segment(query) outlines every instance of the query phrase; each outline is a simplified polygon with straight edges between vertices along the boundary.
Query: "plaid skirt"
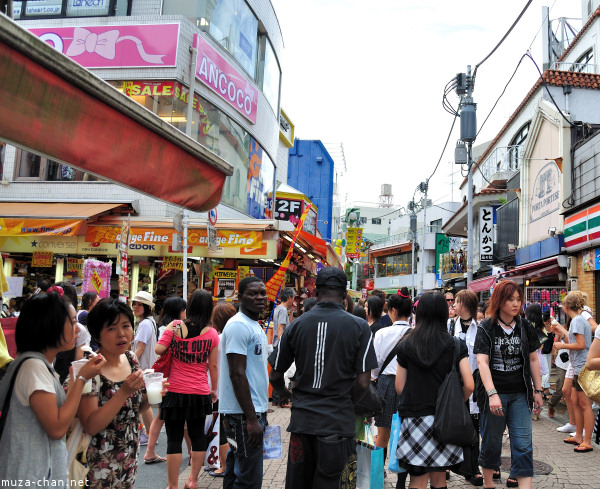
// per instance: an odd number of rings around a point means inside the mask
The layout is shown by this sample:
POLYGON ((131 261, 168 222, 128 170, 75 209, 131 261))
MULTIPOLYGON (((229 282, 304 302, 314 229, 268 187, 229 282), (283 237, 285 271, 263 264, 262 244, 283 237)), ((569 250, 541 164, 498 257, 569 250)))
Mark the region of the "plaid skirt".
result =
POLYGON ((419 417, 407 417, 403 418, 396 455, 400 466, 406 469, 411 475, 418 476, 430 472, 435 472, 449 470, 463 461, 463 448, 455 445, 441 445, 433 436, 434 415, 419 417))
POLYGON ((378 393, 383 397, 386 403, 383 411, 374 417, 375 426, 385 428, 391 428, 393 414, 397 412, 398 408, 399 397, 395 388, 395 375, 383 375, 378 378, 377 389, 378 393))

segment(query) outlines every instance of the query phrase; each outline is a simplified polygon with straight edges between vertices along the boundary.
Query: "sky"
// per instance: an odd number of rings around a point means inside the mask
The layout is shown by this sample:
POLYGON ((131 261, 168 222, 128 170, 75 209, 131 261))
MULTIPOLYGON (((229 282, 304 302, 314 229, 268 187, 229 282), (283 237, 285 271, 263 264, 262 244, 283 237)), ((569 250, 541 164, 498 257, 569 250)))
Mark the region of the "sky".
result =
MULTIPOLYGON (((454 118, 441 107, 444 87, 456 74, 476 65, 496 46, 526 4, 525 0, 484 1, 478 0, 301 0, 272 0, 283 34, 281 107, 295 124, 295 137, 302 139, 319 139, 328 145, 343 144, 347 168, 341 179, 341 205, 378 203, 382 184, 391 183, 395 204, 406 206, 418 184, 432 175, 454 118)), ((534 0, 510 35, 492 56, 479 67, 473 96, 477 106, 478 129, 484 120, 525 52, 529 49, 541 69, 542 62, 542 5, 550 6, 550 20, 566 17, 578 30, 581 26, 581 2, 577 0, 534 0)), ((531 60, 525 59, 477 139, 475 145, 492 140, 539 77, 531 60)), ((437 203, 460 199, 460 167, 454 164, 454 148, 460 133, 458 120, 438 169, 431 178, 428 197, 437 203)), ((453 93, 448 97, 456 108, 458 97, 453 93)), ((339 152, 331 152, 337 163, 341 163, 339 152)))

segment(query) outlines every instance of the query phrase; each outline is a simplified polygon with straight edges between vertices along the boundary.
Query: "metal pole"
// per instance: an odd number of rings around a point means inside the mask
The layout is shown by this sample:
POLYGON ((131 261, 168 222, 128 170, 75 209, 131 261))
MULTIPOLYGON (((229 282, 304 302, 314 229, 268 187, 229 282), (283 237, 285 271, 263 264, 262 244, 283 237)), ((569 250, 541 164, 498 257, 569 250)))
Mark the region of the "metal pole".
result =
POLYGON ((467 145, 468 188, 467 193, 468 206, 467 241, 467 285, 472 282, 473 278, 473 186, 472 163, 471 157, 472 153, 472 143, 468 142, 467 145))
POLYGON ((415 237, 416 233, 413 231, 411 231, 412 237, 412 261, 411 268, 412 284, 411 295, 414 302, 414 300, 416 295, 415 292, 415 237))
POLYGON ((359 259, 356 259, 352 260, 352 268, 353 272, 352 277, 352 285, 351 283, 352 290, 356 290, 357 284, 358 265, 359 259))
POLYGON ((188 245, 188 213, 187 209, 183 209, 183 237, 182 241, 183 247, 183 286, 182 297, 186 302, 188 299, 188 275, 187 271, 188 245))
POLYGON ((427 178, 425 184, 424 200, 423 215, 423 236, 420 250, 421 254, 421 292, 425 291, 424 290, 424 271, 425 273, 424 257, 426 226, 426 220, 427 198, 428 184, 429 178, 427 178))

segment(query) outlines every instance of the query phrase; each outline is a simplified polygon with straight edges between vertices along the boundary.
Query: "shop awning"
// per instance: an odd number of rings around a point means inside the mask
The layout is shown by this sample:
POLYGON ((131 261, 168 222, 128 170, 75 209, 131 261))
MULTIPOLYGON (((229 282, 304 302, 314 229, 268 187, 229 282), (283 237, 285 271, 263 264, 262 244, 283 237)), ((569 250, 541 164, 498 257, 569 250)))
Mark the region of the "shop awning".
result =
POLYGON ((101 215, 118 208, 127 206, 127 204, 115 203, 59 203, 37 202, 0 202, 0 236, 27 236, 31 235, 46 236, 79 236, 81 226, 96 219, 101 215))
POLYGON ((408 241, 401 243, 395 244, 392 246, 384 247, 376 249, 371 248, 370 255, 375 258, 386 256, 390 256, 398 254, 407 252, 412 250, 412 241, 408 241))
POLYGON ((211 210, 220 202, 225 177, 232 174, 232 166, 212 152, 59 52, 3 15, 0 16, 0 139, 58 162, 73 166, 159 199, 197 211, 211 210))
POLYGON ((299 236, 300 239, 308 244, 312 249, 318 253, 323 257, 327 257, 327 243, 323 240, 311 234, 301 230, 299 236))
POLYGON ((524 264, 499 274, 502 277, 512 279, 523 277, 527 278, 547 276, 559 273, 561 268, 566 268, 567 264, 567 255, 559 255, 556 256, 524 264))
POLYGON ((475 292, 488 291, 495 285, 497 280, 497 276, 489 276, 475 280, 468 283, 468 289, 475 292))

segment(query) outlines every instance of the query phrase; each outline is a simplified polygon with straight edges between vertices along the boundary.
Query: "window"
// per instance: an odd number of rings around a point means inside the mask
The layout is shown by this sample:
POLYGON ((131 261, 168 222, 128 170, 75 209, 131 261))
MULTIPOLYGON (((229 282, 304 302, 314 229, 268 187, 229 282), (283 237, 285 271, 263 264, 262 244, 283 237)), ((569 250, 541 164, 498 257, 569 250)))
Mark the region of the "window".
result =
MULTIPOLYGON (((377 277, 383 277, 412 274, 412 252, 405 253, 378 258, 377 271, 377 277)), ((417 264, 415 260, 415 273, 417 273, 417 264)))
POLYGON ((254 79, 256 70, 258 34, 258 20, 244 0, 164 0, 163 7, 163 15, 175 14, 184 15, 194 22, 201 29, 206 32, 227 50, 240 64, 249 75, 254 79))
POLYGON ((64 165, 41 156, 21 149, 17 150, 15 170, 15 180, 24 181, 33 181, 37 180, 46 181, 97 181, 101 179, 84 171, 68 165, 64 165))
POLYGON ((367 218, 365 217, 359 217, 358 220, 358 224, 363 226, 366 225, 367 221, 367 218))
POLYGON ((382 223, 382 219, 380 218, 372 218, 371 220, 371 224, 376 225, 381 225, 382 223))
POLYGON ((509 166, 511 170, 517 170, 520 166, 520 161, 522 154, 524 144, 527 138, 528 133, 530 126, 531 121, 529 121, 523 125, 513 138, 510 143, 510 147, 508 149, 508 154, 509 166))
POLYGON ((593 62, 593 48, 588 49, 582 56, 580 56, 570 70, 572 71, 588 73, 594 73, 594 67, 590 66, 593 62))
POLYGON ((264 34, 260 40, 260 56, 257 80, 264 94, 272 108, 274 113, 278 113, 279 89, 281 73, 275 53, 270 42, 264 34))

